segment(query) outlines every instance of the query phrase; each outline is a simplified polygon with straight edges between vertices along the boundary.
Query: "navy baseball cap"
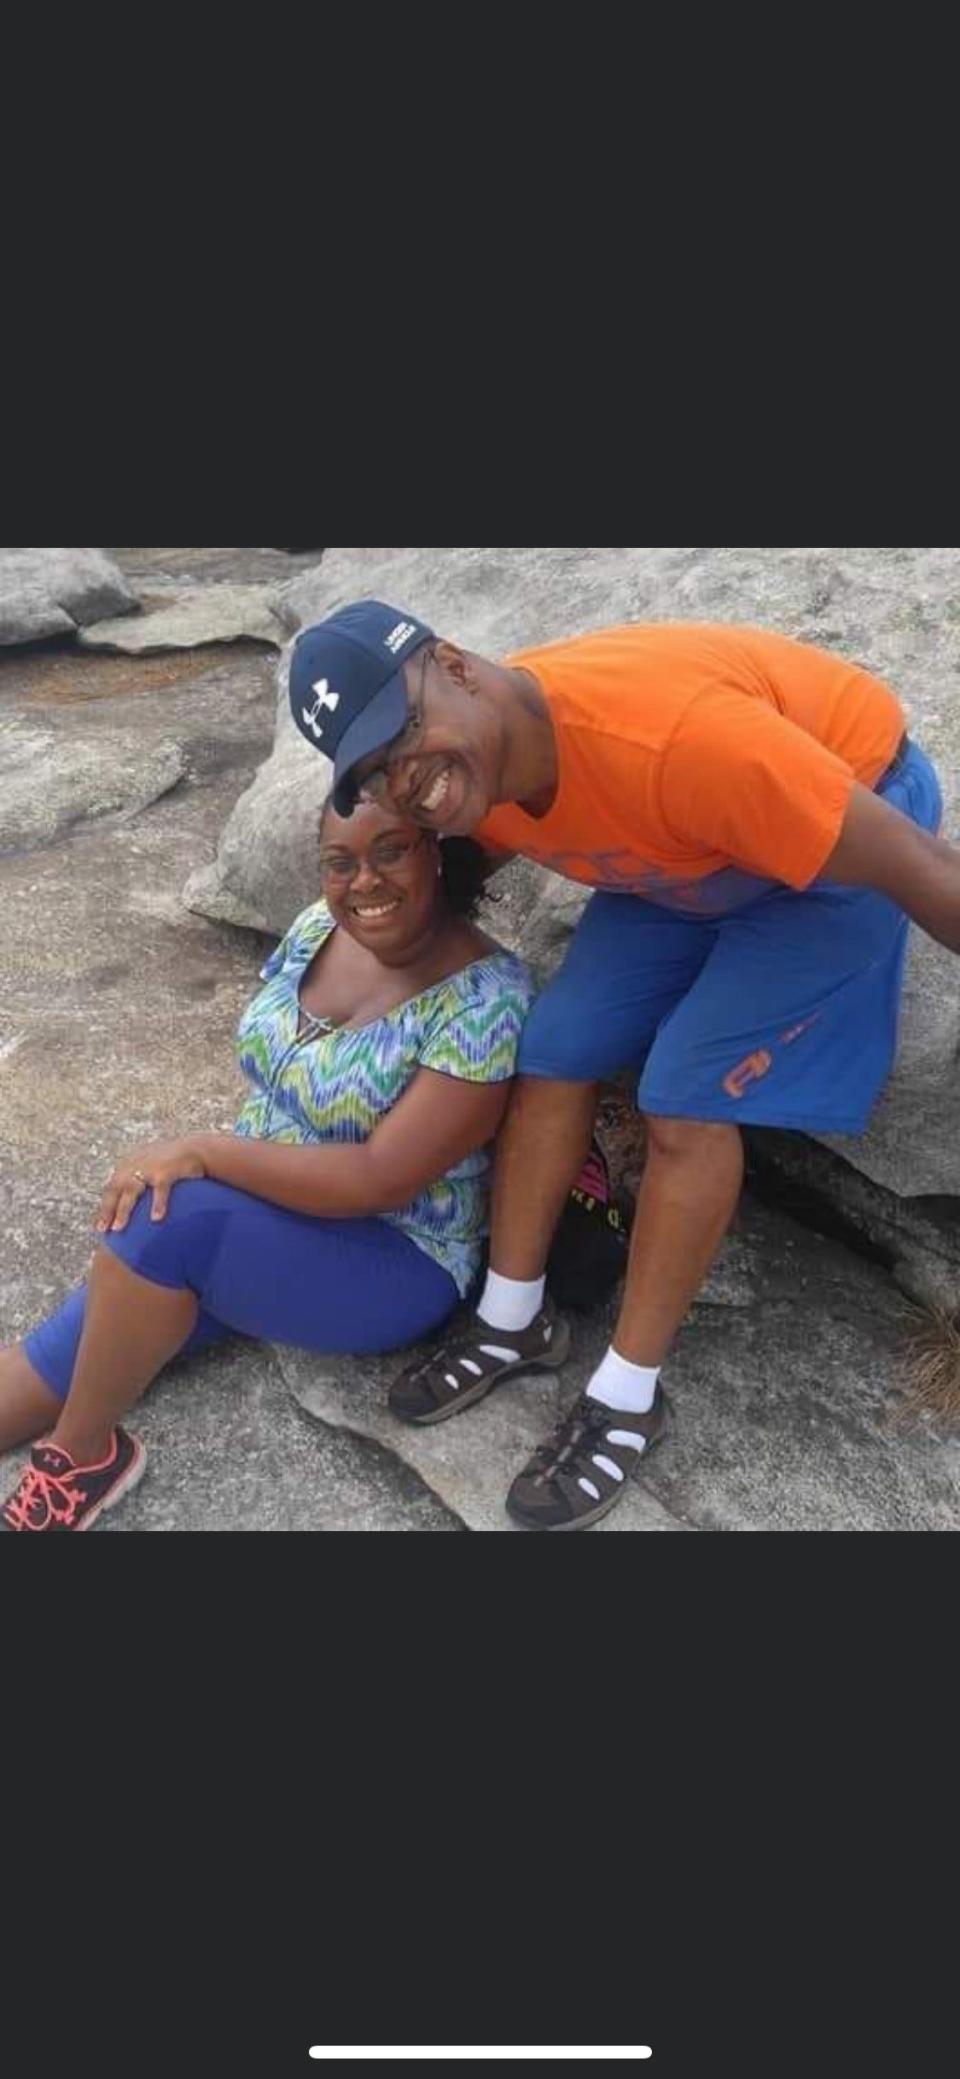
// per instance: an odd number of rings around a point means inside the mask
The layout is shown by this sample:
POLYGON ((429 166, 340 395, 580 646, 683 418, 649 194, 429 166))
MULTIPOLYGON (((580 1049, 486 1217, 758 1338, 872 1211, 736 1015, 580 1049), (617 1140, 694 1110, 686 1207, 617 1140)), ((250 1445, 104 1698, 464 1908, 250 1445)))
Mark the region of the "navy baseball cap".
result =
POLYGON ((407 723, 409 707, 403 669, 405 662, 433 637, 433 631, 414 617, 377 600, 365 600, 337 610, 327 620, 302 632, 295 643, 290 668, 289 691, 293 719, 307 742, 334 761, 333 801, 339 815, 352 814, 358 790, 350 775, 357 762, 394 741, 407 723))

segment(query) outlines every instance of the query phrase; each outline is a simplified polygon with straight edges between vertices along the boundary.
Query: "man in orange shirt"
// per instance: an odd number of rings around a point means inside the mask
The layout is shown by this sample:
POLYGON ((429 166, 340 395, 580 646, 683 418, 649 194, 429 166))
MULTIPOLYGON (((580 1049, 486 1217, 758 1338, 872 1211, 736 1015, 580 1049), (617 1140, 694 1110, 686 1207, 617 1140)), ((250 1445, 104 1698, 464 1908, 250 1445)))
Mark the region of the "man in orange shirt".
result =
POLYGON ((590 1146, 599 1080, 635 1063, 649 1140, 622 1309, 611 1347, 576 1406, 513 1484, 506 1506, 517 1520, 546 1529, 584 1528, 610 1510, 665 1425, 660 1369, 733 1217, 743 1178, 742 1125, 861 1134, 894 1061, 908 919, 960 952, 960 854, 937 838, 943 800, 930 759, 906 737, 904 712, 891 688, 846 660, 768 632, 717 625, 649 624, 603 630, 492 663, 437 638, 424 623, 379 602, 360 602, 300 635, 291 662, 290 707, 303 735, 335 760, 335 803, 348 813, 361 788, 443 835, 474 834, 498 862, 518 853, 595 889, 562 968, 535 1005, 522 1040, 518 1084, 498 1151, 488 1283, 464 1332, 395 1383, 390 1405, 410 1422, 438 1423, 472 1405, 515 1368, 561 1363, 570 1339, 545 1292, 545 1267, 554 1229, 590 1146))

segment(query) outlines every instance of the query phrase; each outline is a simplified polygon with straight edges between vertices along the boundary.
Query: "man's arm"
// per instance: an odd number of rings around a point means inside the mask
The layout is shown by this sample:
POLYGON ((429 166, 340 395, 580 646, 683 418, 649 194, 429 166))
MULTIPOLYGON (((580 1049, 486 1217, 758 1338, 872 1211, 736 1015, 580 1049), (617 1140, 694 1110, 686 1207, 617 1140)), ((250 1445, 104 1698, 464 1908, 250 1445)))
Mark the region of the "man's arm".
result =
POLYGON ((928 934, 955 952, 960 952, 960 850, 924 831, 873 792, 858 784, 853 790, 836 847, 816 877, 849 885, 869 887, 891 898, 928 934))

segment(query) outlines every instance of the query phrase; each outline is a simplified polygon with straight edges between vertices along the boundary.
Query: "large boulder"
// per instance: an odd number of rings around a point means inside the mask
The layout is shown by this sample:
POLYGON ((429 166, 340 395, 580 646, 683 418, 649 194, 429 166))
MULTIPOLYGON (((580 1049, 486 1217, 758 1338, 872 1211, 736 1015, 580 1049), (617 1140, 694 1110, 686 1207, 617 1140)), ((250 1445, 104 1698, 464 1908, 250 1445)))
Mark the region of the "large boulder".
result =
MULTIPOLYGON (((890 681, 905 701, 911 728, 939 763, 946 803, 945 834, 960 837, 960 715, 951 693, 960 665, 960 551, 952 549, 468 549, 329 549, 321 566, 296 578, 283 590, 279 608, 291 633, 353 598, 376 594, 423 617, 440 632, 490 655, 624 619, 710 619, 764 625, 848 655, 890 681)), ((878 1185, 902 1195, 960 1195, 960 1087, 955 1070, 960 1043, 960 962, 917 930, 912 936, 900 1062, 867 1136, 829 1143, 878 1185)), ((330 768, 302 744, 285 708, 286 655, 281 664, 276 746, 271 759, 227 826, 216 865, 189 890, 187 901, 211 915, 279 932, 295 908, 315 893, 312 839, 330 768)), ((583 904, 583 892, 524 866, 501 905, 502 935, 526 946, 542 968, 554 963, 583 904)))
POLYGON ((274 610, 277 589, 268 585, 219 582, 197 586, 165 587, 156 594, 156 603, 136 619, 114 617, 94 622, 79 633, 81 647, 134 654, 149 654, 215 643, 254 640, 281 648, 285 640, 284 627, 274 610))
POLYGON ((0 550, 0 645, 22 644, 75 633, 77 629, 104 618, 137 613, 140 601, 115 564, 98 548, 9 548, 0 550))
POLYGON ((827 1144, 796 1133, 772 1129, 751 1129, 747 1136, 749 1177, 752 1187, 787 1212, 830 1235, 838 1236, 888 1270, 898 1286, 924 1308, 950 1315, 960 1306, 960 1200, 955 1195, 903 1195, 878 1184, 850 1159, 855 1143, 838 1143, 848 1151, 845 1158, 827 1144))
POLYGON ((183 748, 173 741, 144 743, 135 729, 101 729, 87 737, 15 720, 0 723, 0 855, 31 850, 53 843, 69 831, 108 816, 137 813, 170 791, 186 775, 187 763, 183 748))
POLYGON ((183 899, 190 910, 222 921, 281 936, 297 913, 317 897, 317 860, 319 815, 330 789, 332 766, 309 747, 291 720, 286 693, 289 654, 285 651, 281 664, 275 748, 238 802, 222 834, 214 862, 194 872, 185 886, 183 899))

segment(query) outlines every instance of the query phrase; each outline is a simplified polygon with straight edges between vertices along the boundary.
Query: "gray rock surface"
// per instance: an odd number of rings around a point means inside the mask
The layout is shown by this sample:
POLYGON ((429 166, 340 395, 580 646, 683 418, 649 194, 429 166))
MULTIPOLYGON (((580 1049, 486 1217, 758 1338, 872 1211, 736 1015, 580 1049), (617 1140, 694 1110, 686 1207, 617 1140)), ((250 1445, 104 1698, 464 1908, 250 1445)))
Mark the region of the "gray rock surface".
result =
POLYGON ((647 1480, 662 1505, 705 1529, 856 1530, 956 1529, 960 1516, 960 1439, 938 1436, 926 1425, 911 1429, 895 1425, 909 1330, 899 1296, 881 1271, 776 1213, 766 1216, 746 1198, 741 1210, 741 1240, 752 1268, 753 1297, 748 1304, 697 1304, 677 1344, 664 1379, 678 1416, 673 1434, 651 1461, 647 1480))
MULTIPOLYGON (((904 1363, 905 1328, 899 1297, 879 1270, 745 1197, 737 1226, 671 1356, 664 1378, 673 1416, 670 1431, 627 1496, 592 1535, 633 1530, 822 1530, 953 1529, 960 1518, 960 1440, 892 1425, 904 1363)), ((433 1491, 474 1530, 509 1530, 502 1501, 512 1478, 564 1408, 581 1392, 611 1339, 614 1305, 574 1319, 574 1352, 561 1374, 509 1379, 469 1414, 424 1431, 398 1425, 383 1405, 397 1360, 329 1362, 281 1348, 276 1359, 298 1403, 325 1422, 385 1441, 428 1481, 433 1491)))
POLYGON ((903 1196, 883 1188, 831 1147, 798 1134, 753 1128, 748 1137, 752 1173, 763 1179, 771 1196, 788 1212, 802 1204, 807 1220, 823 1220, 829 1231, 841 1232, 885 1265, 898 1286, 921 1306, 934 1311, 954 1312, 960 1297, 960 1204, 954 1197, 903 1196))
POLYGON ((148 610, 132 621, 124 618, 98 621, 80 631, 79 640, 84 648, 118 651, 139 655, 243 639, 268 643, 279 649, 286 640, 285 626, 274 610, 278 595, 274 587, 223 582, 191 587, 165 586, 148 610))
MULTIPOLYGON (((376 593, 419 614, 440 631, 489 655, 621 619, 663 618, 716 619, 766 625, 851 656, 890 681, 905 702, 911 727, 939 763, 946 800, 945 834, 960 839, 960 707, 954 695, 960 666, 960 550, 948 549, 329 549, 319 567, 288 584, 281 608, 291 628, 310 623, 353 597, 376 593)), ((955 1068, 960 1042, 960 961, 915 930, 912 935, 900 1061, 868 1135, 835 1143, 847 1159, 883 1187, 903 1195, 960 1193, 960 1085, 955 1068)), ((224 834, 224 863, 192 897, 211 913, 276 922, 298 858, 307 859, 318 794, 311 788, 298 808, 289 740, 296 737, 281 695, 275 758, 283 767, 286 817, 282 829, 267 820, 274 784, 269 768, 255 799, 240 805, 234 830, 224 834)), ((534 910, 531 954, 553 962, 584 898, 558 883, 535 893, 545 878, 528 869, 521 903, 534 910)))
POLYGON ((75 633, 76 629, 105 616, 136 613, 139 604, 137 596, 115 564, 98 548, 10 548, 0 550, 0 645, 18 645, 75 633))
POLYGON ((72 827, 110 815, 131 815, 144 808, 175 786, 187 770, 184 752, 176 742, 145 745, 136 730, 116 728, 85 737, 59 727, 42 728, 0 718, 0 853, 28 850, 51 843, 72 827))
MULTIPOLYGON (((541 1443, 572 1396, 569 1381, 554 1374, 533 1374, 507 1381, 470 1414, 424 1430, 399 1423, 386 1406, 390 1382, 407 1359, 407 1353, 371 1360, 325 1360, 285 1347, 275 1352, 281 1372, 298 1406, 333 1429, 344 1428, 387 1445, 422 1476, 436 1496, 472 1531, 501 1531, 519 1529, 506 1514, 504 1500, 512 1480, 536 1446, 541 1443)), ((629 1494, 601 1527, 618 1530, 681 1530, 695 1527, 671 1515, 645 1483, 631 1483, 629 1494)), ((583 1348, 597 1344, 596 1323, 584 1339, 575 1375, 584 1372, 583 1348)))
POLYGON ((101 1528, 122 1531, 456 1531, 464 1527, 421 1478, 388 1451, 342 1428, 331 1429, 309 1422, 288 1394, 277 1350, 235 1339, 190 1361, 176 1364, 156 1383, 134 1424, 148 1451, 147 1476, 123 1508, 103 1519, 101 1528))
POLYGON ((215 857, 191 876, 182 894, 186 906, 196 913, 280 936, 300 910, 316 897, 317 836, 320 811, 329 792, 332 767, 313 753, 291 721, 287 707, 285 685, 287 652, 281 664, 275 748, 235 807, 216 848, 215 857))
POLYGON ((293 576, 315 568, 322 560, 323 550, 295 551, 260 547, 152 548, 112 548, 107 550, 138 593, 151 594, 165 584, 177 586, 223 582, 288 584, 293 576))

